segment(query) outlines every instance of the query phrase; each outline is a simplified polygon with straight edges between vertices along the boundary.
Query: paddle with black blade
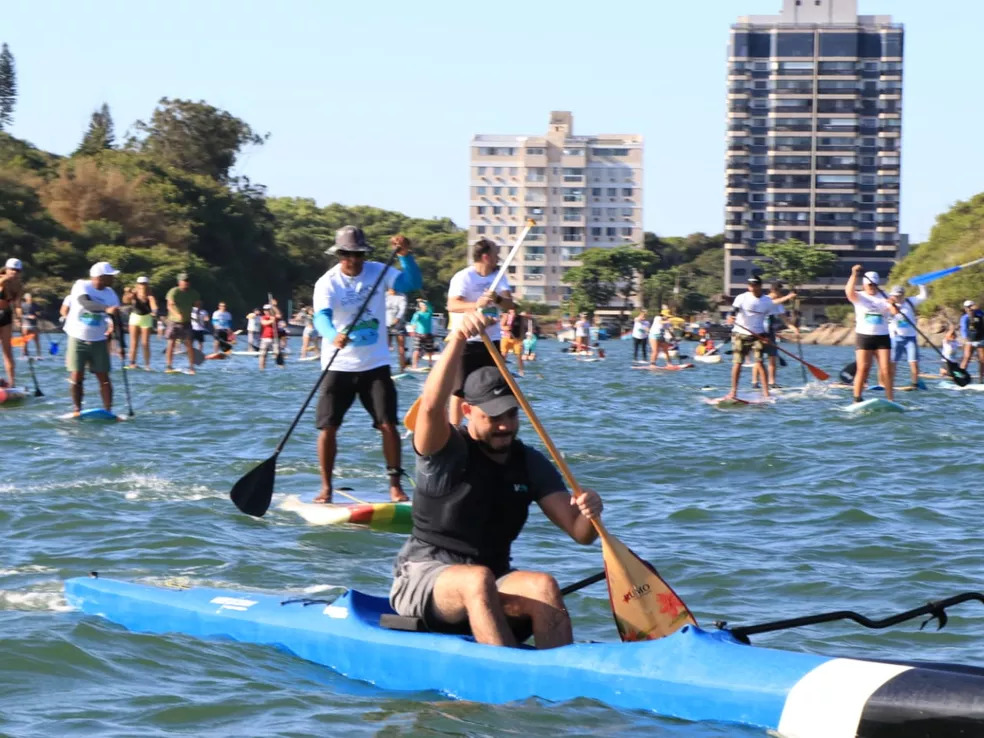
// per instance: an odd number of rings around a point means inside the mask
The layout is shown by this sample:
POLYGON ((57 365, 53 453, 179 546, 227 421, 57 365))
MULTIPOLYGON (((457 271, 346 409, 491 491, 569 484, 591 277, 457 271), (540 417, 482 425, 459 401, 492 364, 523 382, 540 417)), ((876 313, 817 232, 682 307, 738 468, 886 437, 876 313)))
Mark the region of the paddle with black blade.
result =
MULTIPOLYGON (((920 330, 916 324, 916 319, 911 320, 912 327, 923 340, 937 352, 946 365, 948 374, 958 386, 963 387, 969 384, 971 380, 970 374, 957 363, 947 359, 940 349, 920 330)), ((914 319, 917 312, 914 304, 906 297, 905 301, 912 311, 914 319)), ((879 285, 875 285, 880 295, 887 300, 888 296, 884 292, 879 285)))
MULTIPOLYGON (((41 397, 45 395, 40 389, 36 375, 34 365, 34 360, 28 355, 28 366, 34 386, 34 397, 41 397)), ((28 334, 22 338, 26 338, 25 345, 34 337, 34 334, 28 334)), ((14 338, 11 343, 15 346, 14 338)))
MULTIPOLYGON (((277 459, 304 413, 310 402, 317 392, 341 349, 337 347, 284 435, 276 447, 273 455, 238 480, 230 492, 230 497, 239 510, 254 517, 262 517, 269 507, 273 492, 277 459)), ((398 254, 398 249, 394 249, 355 316, 343 333, 347 333, 352 330, 361 318, 369 303, 398 254)))
POLYGON ((113 321, 117 334, 117 338, 120 346, 121 368, 128 407, 128 416, 133 418, 135 414, 132 405, 130 388, 128 380, 128 373, 123 367, 125 363, 126 348, 125 339, 122 322, 118 313, 113 313, 113 321))
MULTIPOLYGON (((602 543, 602 553, 613 613, 620 636, 623 641, 654 640, 671 634, 686 625, 697 625, 696 620, 682 601, 651 565, 639 557, 606 530, 600 519, 591 519, 602 543)), ((517 400, 570 487, 574 496, 583 493, 565 460, 540 422, 485 330, 480 334, 487 350, 517 400)))

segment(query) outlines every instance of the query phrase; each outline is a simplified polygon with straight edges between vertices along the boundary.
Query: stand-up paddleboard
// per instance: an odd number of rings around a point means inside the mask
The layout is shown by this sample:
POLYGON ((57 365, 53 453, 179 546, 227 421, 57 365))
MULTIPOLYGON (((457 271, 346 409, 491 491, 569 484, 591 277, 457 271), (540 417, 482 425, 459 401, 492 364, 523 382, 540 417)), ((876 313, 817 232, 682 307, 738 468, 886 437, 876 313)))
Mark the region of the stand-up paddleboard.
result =
POLYGON ((377 503, 337 503, 325 504, 312 502, 314 494, 302 498, 296 495, 288 495, 280 505, 280 509, 296 513, 307 522, 314 525, 342 525, 347 524, 364 526, 377 531, 407 534, 412 529, 411 506, 410 502, 398 503, 389 502, 377 503))
POLYGON ((84 410, 79 413, 71 412, 58 417, 62 419, 99 422, 108 422, 123 421, 127 418, 115 414, 102 408, 93 408, 84 410))
POLYGON ((261 354, 257 351, 235 350, 230 352, 232 355, 239 356, 259 357, 261 354))
POLYGON ((711 354, 709 355, 696 355, 693 357, 694 361, 701 363, 711 364, 722 363, 722 356, 719 354, 711 354))
POLYGON ((773 400, 764 398, 747 399, 738 397, 734 398, 722 397, 717 398, 701 398, 705 403, 719 408, 726 409, 749 407, 758 407, 772 404, 773 400))
POLYGON ((690 363, 685 364, 675 364, 655 366, 634 366, 633 369, 647 370, 650 371, 676 371, 694 368, 694 364, 690 363))
POLYGON ((407 367, 404 372, 421 373, 427 373, 431 371, 431 367, 424 366, 426 367, 419 367, 415 368, 411 367, 407 367))
POLYGON ((584 363, 589 363, 593 362, 604 361, 605 359, 601 357, 589 357, 585 358, 581 357, 576 357, 576 361, 584 363))
POLYGON ((165 369, 164 372, 166 374, 180 374, 192 376, 192 373, 187 369, 179 369, 173 368, 171 369, 165 369))
POLYGON ((23 389, 10 387, 0 387, 0 404, 13 404, 21 402, 27 399, 29 395, 27 391, 23 389))
POLYGON ((898 403, 881 398, 872 398, 861 402, 855 403, 843 408, 844 411, 853 414, 864 414, 876 412, 891 412, 900 413, 905 412, 905 408, 898 403))
POLYGON ((305 356, 298 359, 298 361, 307 362, 320 360, 320 355, 314 355, 312 356, 305 356))
POLYGON ((939 382, 939 388, 944 389, 958 391, 984 391, 984 384, 978 383, 972 383, 964 386, 960 386, 950 380, 939 382))
POLYGON ((392 381, 393 380, 397 380, 405 378, 409 376, 411 376, 406 372, 401 372, 403 373, 398 373, 391 376, 392 381))
MULTIPOLYGON (((903 391, 924 390, 928 389, 927 385, 920 379, 915 387, 910 384, 894 387, 895 391, 903 391)), ((880 385, 875 385, 869 388, 869 391, 874 391, 881 392, 885 390, 884 386, 880 385)))

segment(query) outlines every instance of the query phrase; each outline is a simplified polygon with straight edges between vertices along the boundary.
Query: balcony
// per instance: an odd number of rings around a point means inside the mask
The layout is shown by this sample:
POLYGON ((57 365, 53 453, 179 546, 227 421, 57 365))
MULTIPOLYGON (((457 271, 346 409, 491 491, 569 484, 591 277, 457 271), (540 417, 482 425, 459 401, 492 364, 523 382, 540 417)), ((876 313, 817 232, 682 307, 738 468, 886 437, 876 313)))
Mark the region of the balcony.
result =
POLYGON ((527 282, 541 282, 545 281, 545 274, 524 274, 522 279, 527 282))
POLYGON ((585 179, 583 175, 563 175, 563 182, 568 183, 575 183, 577 184, 584 183, 585 179))
POLYGON ((541 263, 545 262, 546 258, 545 254, 541 253, 526 253, 523 257, 523 263, 541 263))

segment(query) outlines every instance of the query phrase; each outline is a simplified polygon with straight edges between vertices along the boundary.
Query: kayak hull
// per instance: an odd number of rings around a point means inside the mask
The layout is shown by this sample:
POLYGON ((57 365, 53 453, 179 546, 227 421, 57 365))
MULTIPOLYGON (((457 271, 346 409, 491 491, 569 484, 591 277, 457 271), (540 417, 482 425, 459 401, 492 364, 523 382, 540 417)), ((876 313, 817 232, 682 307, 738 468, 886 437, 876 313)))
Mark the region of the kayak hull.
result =
POLYGON ((866 736, 905 735, 906 706, 922 720, 937 720, 941 728, 934 736, 962 735, 948 726, 974 726, 966 736, 984 731, 984 671, 966 667, 965 673, 782 651, 739 644, 727 631, 707 632, 691 625, 661 640, 631 643, 590 643, 543 651, 527 648, 507 649, 476 644, 470 637, 389 630, 379 627, 379 616, 391 612, 386 599, 350 591, 331 602, 211 588, 170 589, 98 578, 76 578, 65 581, 65 595, 70 605, 138 632, 171 633, 273 645, 350 677, 390 690, 440 692, 454 698, 489 703, 505 703, 535 697, 556 702, 588 697, 617 708, 638 709, 677 719, 745 724, 800 738, 847 738, 867 724, 866 736))

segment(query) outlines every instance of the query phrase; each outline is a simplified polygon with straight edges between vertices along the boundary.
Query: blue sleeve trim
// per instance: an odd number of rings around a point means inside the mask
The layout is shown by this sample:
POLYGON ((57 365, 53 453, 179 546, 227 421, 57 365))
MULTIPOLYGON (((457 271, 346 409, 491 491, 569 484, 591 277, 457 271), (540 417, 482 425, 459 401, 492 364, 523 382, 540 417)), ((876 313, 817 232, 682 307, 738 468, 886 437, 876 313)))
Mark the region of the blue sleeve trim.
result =
POLYGON ((408 255, 399 257, 402 271, 394 282, 393 289, 398 292, 407 293, 415 291, 420 289, 422 285, 422 277, 419 268, 412 255, 408 255))
POLYGON ((330 341, 334 339, 338 332, 333 324, 332 319, 333 314, 331 308, 325 308, 314 315, 313 321, 315 328, 322 337, 330 341))

